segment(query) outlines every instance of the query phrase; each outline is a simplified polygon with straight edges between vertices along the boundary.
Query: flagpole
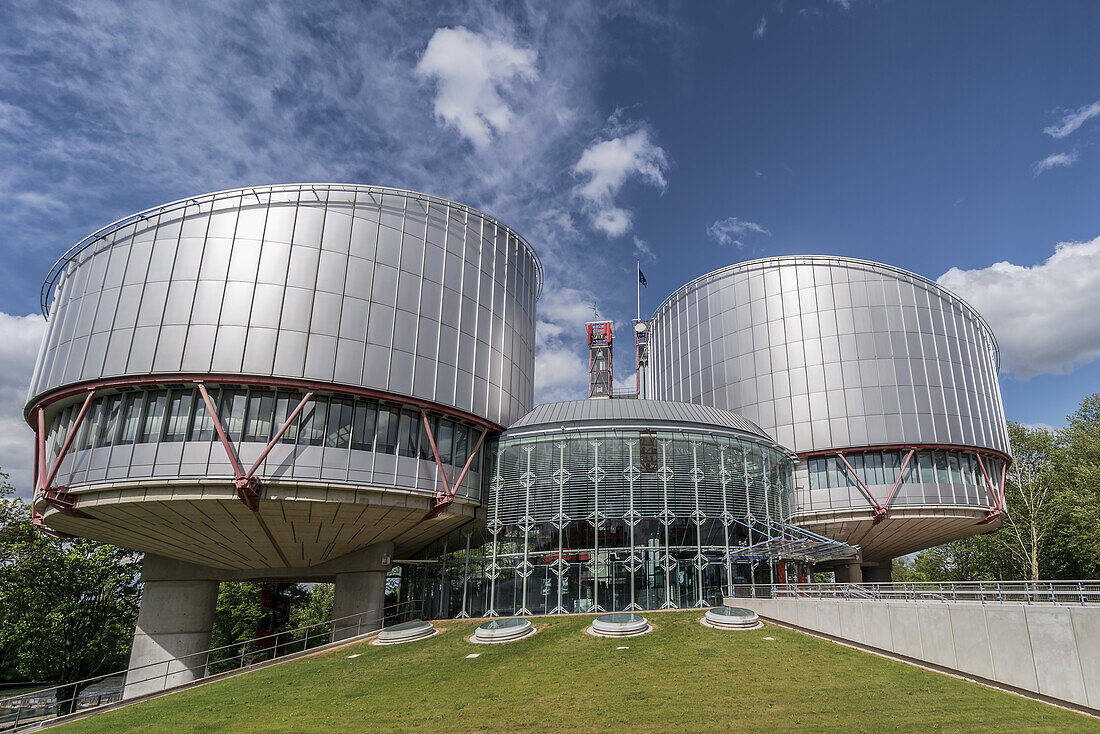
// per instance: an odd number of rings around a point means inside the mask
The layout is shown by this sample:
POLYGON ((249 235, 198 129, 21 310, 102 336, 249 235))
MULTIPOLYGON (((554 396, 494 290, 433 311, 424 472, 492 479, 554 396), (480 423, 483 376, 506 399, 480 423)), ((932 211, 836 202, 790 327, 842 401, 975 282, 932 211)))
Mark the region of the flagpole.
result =
POLYGON ((640 259, 636 261, 637 271, 636 275, 637 307, 637 320, 641 321, 640 320, 640 288, 641 286, 640 259))

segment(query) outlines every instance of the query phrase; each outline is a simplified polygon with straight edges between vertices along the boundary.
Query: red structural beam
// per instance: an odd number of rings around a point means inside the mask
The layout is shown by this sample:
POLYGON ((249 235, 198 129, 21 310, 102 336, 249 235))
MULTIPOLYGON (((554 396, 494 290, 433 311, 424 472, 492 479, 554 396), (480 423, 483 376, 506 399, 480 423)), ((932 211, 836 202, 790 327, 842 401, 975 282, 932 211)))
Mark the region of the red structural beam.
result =
POLYGON ((842 447, 840 450, 835 448, 800 452, 796 455, 802 458, 834 455, 841 451, 847 453, 895 450, 900 451, 907 451, 914 448, 918 450, 949 450, 991 455, 1001 459, 1011 466, 1012 461, 1011 457, 1000 451, 990 448, 959 444, 910 443, 842 447))
POLYGON ((888 509, 901 483, 908 464, 916 452, 916 448, 911 448, 899 470, 896 480, 886 500, 883 504, 883 509, 888 509))
MULTIPOLYGON (((41 486, 43 490, 50 488, 64 459, 72 444, 94 398, 96 390, 92 389, 87 395, 72 425, 69 429, 65 440, 49 472, 41 486)), ((43 466, 45 465, 45 448, 44 409, 40 409, 39 417, 40 421, 39 437, 40 453, 43 466)))
POLYGON ((858 487, 874 508, 873 515, 873 524, 878 524, 885 516, 886 510, 874 497, 854 469, 849 463, 845 457, 843 452, 837 451, 836 453, 847 468, 851 476, 855 479, 858 487))
POLYGON ((452 503, 473 461, 481 447, 489 429, 484 428, 473 450, 470 454, 454 485, 450 487, 447 486, 446 476, 438 456, 433 438, 425 414, 424 418, 426 428, 436 461, 446 489, 445 493, 437 493, 432 507, 423 519, 427 520, 436 517, 445 508, 452 503))
POLYGON ((297 406, 265 447, 245 476, 251 478, 273 448, 283 436, 288 428, 298 416, 306 404, 313 396, 315 392, 309 391, 303 397, 297 406))
POLYGON ((255 512, 259 510, 259 506, 261 483, 257 477, 245 474, 234 449, 222 425, 214 405, 204 385, 200 380, 196 384, 206 406, 213 423, 216 432, 234 470, 234 485, 237 491, 238 499, 255 512))

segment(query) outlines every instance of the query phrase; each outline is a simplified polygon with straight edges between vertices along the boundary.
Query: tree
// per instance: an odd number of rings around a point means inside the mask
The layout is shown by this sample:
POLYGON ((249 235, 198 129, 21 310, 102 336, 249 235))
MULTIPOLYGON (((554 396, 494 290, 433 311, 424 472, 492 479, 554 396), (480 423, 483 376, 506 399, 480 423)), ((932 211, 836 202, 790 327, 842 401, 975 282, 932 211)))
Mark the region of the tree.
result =
POLYGON ((1060 500, 1064 500, 1064 487, 1059 486, 1057 437, 1045 429, 1032 429, 1017 423, 1009 422, 1009 433, 1014 456, 1012 465, 1006 477, 1005 498, 1008 509, 1001 532, 1008 537, 1011 552, 1022 577, 1032 580, 1039 580, 1041 560, 1045 557, 1051 534, 1056 531, 1062 511, 1060 500))
POLYGON ((32 524, 29 505, 18 499, 7 499, 15 492, 4 473, 0 473, 0 669, 5 680, 38 680, 67 683, 124 668, 132 639, 140 597, 140 556, 117 547, 83 539, 61 540, 46 536, 32 524))

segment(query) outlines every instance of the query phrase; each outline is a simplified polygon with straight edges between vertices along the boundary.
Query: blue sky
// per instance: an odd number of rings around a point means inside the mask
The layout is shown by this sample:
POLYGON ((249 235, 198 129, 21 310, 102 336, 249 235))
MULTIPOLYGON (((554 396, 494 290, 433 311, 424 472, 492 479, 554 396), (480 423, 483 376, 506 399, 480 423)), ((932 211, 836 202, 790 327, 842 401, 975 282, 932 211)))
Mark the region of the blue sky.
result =
POLYGON ((37 317, 39 285, 55 258, 82 236, 126 214, 188 195, 242 185, 313 180, 382 184, 421 190, 484 208, 530 239, 546 265, 547 287, 539 309, 537 397, 540 401, 584 396, 583 323, 595 301, 603 315, 624 322, 634 315, 634 257, 640 257, 648 279, 644 309, 695 276, 738 260, 787 253, 832 253, 884 261, 941 281, 978 307, 998 332, 1004 358, 1002 385, 1009 419, 1057 426, 1100 381, 1100 50, 1095 42, 1100 6, 1092 3, 936 2, 796 0, 725 3, 554 2, 550 3, 193 3, 13 2, 0 5, 0 302, 0 461, 22 486, 29 478, 30 437, 19 416, 42 325, 37 317))

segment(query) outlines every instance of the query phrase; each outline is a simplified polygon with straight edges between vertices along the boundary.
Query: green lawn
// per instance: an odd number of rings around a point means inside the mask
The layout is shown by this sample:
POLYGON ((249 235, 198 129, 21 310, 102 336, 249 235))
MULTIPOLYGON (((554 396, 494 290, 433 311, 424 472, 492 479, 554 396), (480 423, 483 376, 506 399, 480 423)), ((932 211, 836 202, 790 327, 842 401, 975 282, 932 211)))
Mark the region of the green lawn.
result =
POLYGON ((620 640, 595 638, 582 633, 591 617, 536 618, 537 634, 505 645, 474 645, 466 641, 477 623, 466 621, 437 622, 443 633, 419 642, 383 647, 367 644, 280 665, 63 726, 62 732, 159 732, 207 734, 260 732, 641 731, 659 732, 896 731, 1100 731, 1100 721, 1025 699, 874 656, 770 625, 760 630, 722 632, 699 625, 700 611, 648 614, 657 629, 644 636, 620 640))

